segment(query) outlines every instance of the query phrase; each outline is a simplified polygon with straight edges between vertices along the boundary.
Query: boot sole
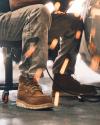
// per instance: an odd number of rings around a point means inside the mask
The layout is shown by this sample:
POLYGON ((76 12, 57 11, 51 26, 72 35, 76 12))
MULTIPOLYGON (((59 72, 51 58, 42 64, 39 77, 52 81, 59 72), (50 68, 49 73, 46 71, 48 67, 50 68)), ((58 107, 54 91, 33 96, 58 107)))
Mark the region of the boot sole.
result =
MULTIPOLYGON (((65 92, 57 90, 60 94, 60 96, 93 96, 98 94, 94 93, 77 93, 79 92, 76 93, 72 91, 67 91, 65 92)), ((53 98, 55 96, 55 92, 57 91, 53 91, 52 94, 53 98)))
POLYGON ((21 100, 17 99, 16 101, 16 105, 19 107, 21 107, 27 109, 32 109, 36 110, 37 109, 48 109, 53 108, 53 104, 51 103, 47 103, 38 105, 34 105, 28 104, 25 102, 21 100))

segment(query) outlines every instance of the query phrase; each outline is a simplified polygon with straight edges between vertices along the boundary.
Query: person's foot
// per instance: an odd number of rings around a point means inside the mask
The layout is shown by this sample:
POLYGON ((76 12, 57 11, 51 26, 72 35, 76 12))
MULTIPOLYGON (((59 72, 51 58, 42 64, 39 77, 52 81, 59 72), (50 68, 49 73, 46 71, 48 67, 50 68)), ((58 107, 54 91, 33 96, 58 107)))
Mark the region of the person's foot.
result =
POLYGON ((81 95, 96 95, 97 93, 95 87, 91 85, 80 84, 78 81, 73 78, 74 77, 58 74, 54 74, 54 80, 52 90, 53 88, 53 93, 57 92, 56 91, 68 93, 74 95, 78 95, 76 96, 81 95))
POLYGON ((40 87, 35 79, 23 76, 22 74, 19 79, 18 95, 17 96, 16 104, 18 107, 22 107, 28 109, 44 109, 51 108, 53 107, 52 98, 46 95, 44 95, 40 87))

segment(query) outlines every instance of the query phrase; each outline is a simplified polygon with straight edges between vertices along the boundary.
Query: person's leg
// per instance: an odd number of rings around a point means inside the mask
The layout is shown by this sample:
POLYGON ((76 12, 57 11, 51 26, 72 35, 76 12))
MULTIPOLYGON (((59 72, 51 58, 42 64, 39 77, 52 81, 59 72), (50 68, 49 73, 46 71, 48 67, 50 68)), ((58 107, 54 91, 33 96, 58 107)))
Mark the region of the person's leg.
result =
MULTIPOLYGON (((60 18, 61 14, 58 19, 60 20, 56 23, 58 24, 55 23, 55 28, 52 27, 53 25, 53 24, 51 25, 51 29, 50 34, 51 32, 51 37, 52 35, 53 37, 53 31, 55 34, 54 35, 58 37, 57 35, 61 36, 60 46, 60 50, 59 50, 57 58, 55 60, 53 67, 54 78, 53 85, 53 91, 61 91, 79 95, 80 94, 94 94, 95 92, 94 87, 90 87, 85 85, 82 85, 71 76, 74 72, 76 60, 77 55, 79 50, 81 38, 82 33, 83 29, 83 24, 82 20, 78 17, 74 17, 74 15, 62 15, 66 17, 60 18)), ((51 22, 53 23, 53 21, 51 22)))
POLYGON ((46 67, 46 63, 48 58, 48 32, 50 25, 50 15, 47 9, 42 6, 39 8, 38 8, 34 11, 33 7, 30 7, 30 14, 29 14, 26 22, 23 29, 22 40, 23 43, 22 60, 20 67, 19 67, 22 73, 19 80, 20 84, 19 88, 19 92, 17 102, 17 106, 21 106, 27 108, 38 109, 43 108, 48 108, 52 107, 52 101, 50 97, 43 95, 43 92, 42 94, 39 84, 38 86, 38 82, 41 76, 43 71, 46 67), (29 82, 30 82, 29 90, 26 92, 22 92, 23 84, 23 80, 25 84, 27 80, 29 82), (29 92, 30 91, 34 97, 29 100, 30 95, 29 93, 29 97, 26 98, 26 97, 29 92), (33 82, 34 86, 32 87, 31 85, 33 82), (31 104, 33 103, 33 107, 31 104), (28 105, 29 103, 30 105, 28 105))
MULTIPOLYGON (((55 60, 53 67, 53 71, 54 75, 56 73, 60 73, 60 71, 65 59, 68 58, 69 60, 68 66, 65 67, 65 70, 63 74, 65 74, 69 76, 70 75, 74 73, 74 70, 76 61, 76 57, 78 53, 80 45, 81 37, 83 29, 83 24, 82 20, 78 17, 77 18, 73 16, 75 15, 67 15, 66 13, 65 17, 66 15, 65 21, 67 22, 63 24, 66 26, 62 27, 60 26, 60 21, 59 23, 59 27, 61 27, 61 29, 64 29, 64 31, 62 35, 61 34, 60 46, 60 50, 58 51, 58 55, 56 59, 55 60)), ((62 23, 63 21, 65 19, 62 19, 62 23)))
POLYGON ((52 107, 52 99, 49 97, 43 94, 43 93, 38 83, 42 73, 46 66, 46 62, 48 57, 48 31, 50 26, 51 18, 51 17, 47 9, 42 5, 31 5, 33 6, 28 6, 9 13, 4 15, 2 15, 2 21, 4 17, 5 18, 5 22, 0 21, 1 26, 2 24, 2 29, 7 29, 7 32, 6 30, 1 32, 0 30, 0 33, 5 35, 7 37, 4 37, 1 39, 15 41, 23 39, 22 40, 22 61, 20 65, 21 74, 19 78, 19 86, 17 100, 16 102, 18 106, 31 109, 39 109, 48 108, 52 107))

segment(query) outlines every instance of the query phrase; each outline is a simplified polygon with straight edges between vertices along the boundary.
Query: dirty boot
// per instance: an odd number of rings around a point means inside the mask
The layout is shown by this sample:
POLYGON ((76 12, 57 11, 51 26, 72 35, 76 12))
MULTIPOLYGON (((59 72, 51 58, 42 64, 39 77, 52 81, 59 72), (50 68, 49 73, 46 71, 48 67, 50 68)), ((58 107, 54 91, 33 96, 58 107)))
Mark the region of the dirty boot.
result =
POLYGON ((22 107, 28 109, 41 109, 52 108, 53 106, 52 102, 52 98, 48 96, 44 95, 40 87, 35 79, 31 78, 21 75, 19 79, 19 84, 18 93, 17 97, 16 104, 18 107, 22 107))

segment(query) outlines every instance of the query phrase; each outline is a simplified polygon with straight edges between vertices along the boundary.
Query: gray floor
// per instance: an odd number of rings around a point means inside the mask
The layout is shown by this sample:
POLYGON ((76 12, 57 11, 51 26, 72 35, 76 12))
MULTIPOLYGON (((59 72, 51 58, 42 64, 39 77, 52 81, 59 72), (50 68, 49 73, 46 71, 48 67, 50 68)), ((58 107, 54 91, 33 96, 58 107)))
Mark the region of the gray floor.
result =
POLYGON ((83 102, 79 102, 76 98, 68 97, 62 97, 60 98, 60 102, 59 107, 55 108, 55 107, 51 110, 39 110, 41 111, 28 110, 16 107, 16 102, 15 104, 16 96, 16 91, 12 91, 10 94, 10 99, 8 104, 3 104, 1 100, 0 103, 0 125, 99 125, 100 123, 100 102, 94 103, 89 102, 87 101, 83 102))
MULTIPOLYGON (((0 125, 99 125, 100 123, 100 102, 94 102, 96 103, 86 101, 84 102, 80 102, 77 98, 73 97, 69 97, 69 96, 60 98, 60 103, 58 107, 55 107, 51 110, 39 110, 41 111, 28 110, 16 107, 16 99, 17 91, 10 91, 9 102, 8 104, 3 104, 2 99, 1 101, 2 91, 0 91, 0 125)), ((81 75, 82 72, 83 74, 83 70, 81 70, 80 76, 79 73, 80 69, 76 69, 76 75, 75 77, 82 82, 90 83, 91 81, 90 79, 94 82, 95 75, 97 76, 95 81, 100 81, 100 77, 98 74, 93 74, 92 70, 91 72, 90 70, 89 73, 94 75, 94 79, 92 75, 88 76, 86 73, 88 74, 86 70, 84 71, 86 72, 85 74, 86 76, 81 75)), ((49 95, 50 93, 51 95, 52 87, 52 82, 48 75, 47 74, 46 70, 44 73, 45 74, 44 78, 42 78, 40 82, 44 93, 49 95)), ((0 80, 2 81, 4 78, 4 73, 3 64, 0 69, 0 80)), ((18 80, 18 73, 17 67, 14 63, 15 70, 14 71, 14 80, 18 80)), ((79 68, 79 65, 83 65, 81 66, 84 67, 86 67, 82 64, 83 62, 77 64, 79 68)), ((52 74, 51 67, 48 67, 50 74, 52 74)), ((81 68, 83 69, 85 68, 81 68)))

